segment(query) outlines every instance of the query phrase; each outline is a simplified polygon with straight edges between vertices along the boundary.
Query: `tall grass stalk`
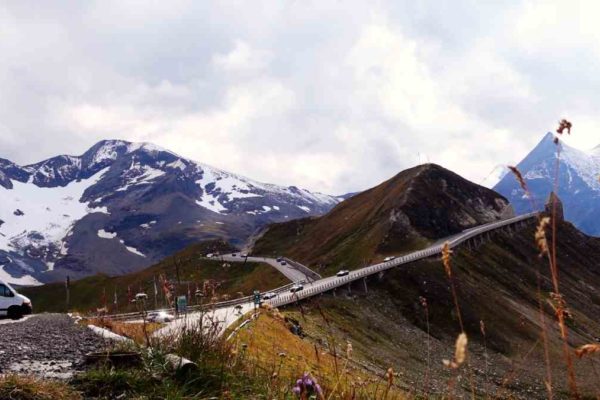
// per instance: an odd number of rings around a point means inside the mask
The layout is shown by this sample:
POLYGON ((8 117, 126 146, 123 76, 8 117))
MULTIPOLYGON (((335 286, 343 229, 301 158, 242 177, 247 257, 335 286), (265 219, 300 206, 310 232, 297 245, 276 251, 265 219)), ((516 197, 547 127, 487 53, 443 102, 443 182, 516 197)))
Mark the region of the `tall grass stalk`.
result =
MULTIPOLYGON (((537 274, 538 282, 538 287, 537 294, 541 328, 541 338, 543 342, 545 366, 546 370, 546 379, 544 383, 548 393, 548 399, 553 400, 552 372, 549 351, 549 345, 547 329, 545 319, 545 314, 543 310, 543 299, 541 291, 540 275, 539 270, 537 274)), ((531 210, 538 210, 535 200, 530 191, 527 184, 518 168, 514 166, 508 166, 509 169, 515 177, 524 193, 530 202, 531 210)), ((541 251, 541 256, 545 252, 547 255, 547 245, 545 239, 545 233, 542 228, 542 232, 544 236, 543 247, 538 242, 537 244, 541 251)), ((544 223, 542 217, 538 215, 538 231, 544 223)))
POLYGON ((551 251, 549 255, 550 266, 554 291, 557 299, 556 303, 556 311, 561 338, 563 342, 563 351, 567 369, 569 385, 572 397, 578 400, 580 397, 578 391, 571 353, 568 342, 568 330, 565 323, 565 315, 566 303, 560 292, 559 285, 559 279, 557 261, 557 228, 556 224, 557 216, 558 191, 559 181, 560 157, 560 143, 557 137, 555 143, 557 148, 556 155, 555 173, 554 180, 554 196, 552 196, 552 242, 551 251))

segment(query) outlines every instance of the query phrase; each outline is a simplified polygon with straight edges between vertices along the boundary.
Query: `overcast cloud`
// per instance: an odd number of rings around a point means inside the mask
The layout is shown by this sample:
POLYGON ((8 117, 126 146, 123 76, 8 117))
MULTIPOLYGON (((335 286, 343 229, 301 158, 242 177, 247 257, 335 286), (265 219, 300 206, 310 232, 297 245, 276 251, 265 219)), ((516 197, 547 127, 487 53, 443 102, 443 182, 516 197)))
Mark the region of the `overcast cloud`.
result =
POLYGON ((59 154, 80 154, 100 139, 111 138, 153 142, 187 157, 263 181, 337 194, 368 188, 419 162, 434 161, 478 183, 497 165, 518 162, 547 131, 555 129, 558 118, 567 117, 575 124, 571 144, 584 149, 600 144, 600 27, 598 2, 515 2, 512 7, 470 2, 448 2, 380 1, 164 1, 160 2, 100 1, 29 2, 20 0, 0 3, 0 156, 24 165, 59 154))

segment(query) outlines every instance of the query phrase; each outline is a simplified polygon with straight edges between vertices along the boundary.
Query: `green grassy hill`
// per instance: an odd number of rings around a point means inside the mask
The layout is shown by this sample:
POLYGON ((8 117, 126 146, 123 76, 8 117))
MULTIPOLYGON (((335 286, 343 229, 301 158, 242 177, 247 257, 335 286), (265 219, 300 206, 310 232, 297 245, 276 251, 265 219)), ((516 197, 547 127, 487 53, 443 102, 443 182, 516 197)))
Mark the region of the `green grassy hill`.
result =
MULTIPOLYGON (((134 295, 142 291, 148 295, 147 304, 153 308, 156 303, 160 308, 166 304, 158 279, 161 274, 165 275, 170 282, 183 282, 176 286, 178 295, 188 294, 188 283, 195 304, 194 293, 197 287, 203 290, 205 280, 213 290, 208 290, 207 297, 214 297, 213 300, 238 297, 251 294, 253 290, 266 290, 287 284, 288 280, 271 266, 257 263, 230 263, 226 267, 222 261, 202 259, 208 251, 231 249, 223 243, 215 247, 215 242, 192 245, 155 265, 142 271, 122 276, 112 277, 98 275, 71 282, 70 293, 70 310, 83 312, 102 307, 104 292, 110 311, 126 312, 136 310, 135 304, 128 304, 128 287, 134 295), (156 279, 159 294, 156 300, 154 294, 154 283, 156 279), (115 291, 117 295, 117 306, 113 305, 115 291)), ((31 298, 35 312, 66 312, 66 291, 64 282, 35 287, 22 288, 20 292, 31 298)))

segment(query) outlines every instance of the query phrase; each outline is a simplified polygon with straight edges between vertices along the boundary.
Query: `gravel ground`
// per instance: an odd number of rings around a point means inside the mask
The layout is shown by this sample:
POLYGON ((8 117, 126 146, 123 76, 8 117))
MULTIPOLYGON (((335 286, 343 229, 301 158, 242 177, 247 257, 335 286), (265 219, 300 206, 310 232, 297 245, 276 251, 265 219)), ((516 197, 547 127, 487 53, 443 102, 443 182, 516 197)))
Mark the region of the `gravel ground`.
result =
POLYGON ((74 372, 82 369, 84 360, 84 354, 102 349, 105 344, 101 338, 85 327, 76 325, 69 316, 62 314, 43 314, 35 315, 23 320, 10 323, 5 320, 0 320, 0 373, 10 373, 31 374, 49 378, 70 378, 74 372))

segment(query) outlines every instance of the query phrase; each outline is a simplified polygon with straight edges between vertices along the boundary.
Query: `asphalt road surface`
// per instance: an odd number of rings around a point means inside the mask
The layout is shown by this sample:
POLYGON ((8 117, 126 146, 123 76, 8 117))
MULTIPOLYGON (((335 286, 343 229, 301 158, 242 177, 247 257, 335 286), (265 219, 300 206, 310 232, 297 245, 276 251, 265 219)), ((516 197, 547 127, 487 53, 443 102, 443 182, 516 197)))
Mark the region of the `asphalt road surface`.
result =
MULTIPOLYGON (((307 280, 306 275, 302 272, 294 268, 289 264, 285 265, 281 265, 276 259, 264 257, 256 257, 251 256, 247 257, 247 262, 267 263, 275 268, 285 276, 292 282, 297 282, 303 280, 307 280)), ((240 253, 236 253, 236 256, 232 256, 231 254, 226 254, 215 258, 220 259, 227 262, 244 262, 245 258, 240 256, 240 253)))

